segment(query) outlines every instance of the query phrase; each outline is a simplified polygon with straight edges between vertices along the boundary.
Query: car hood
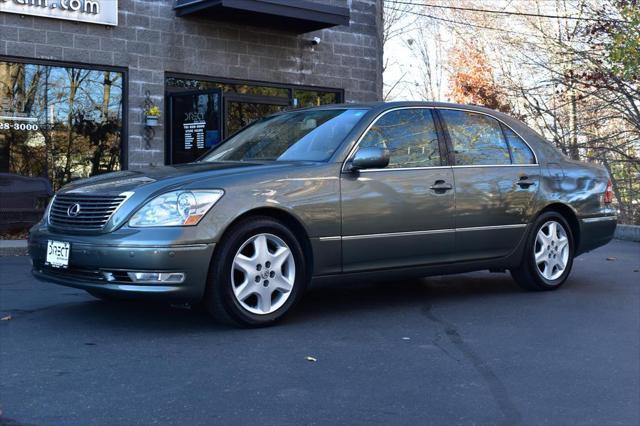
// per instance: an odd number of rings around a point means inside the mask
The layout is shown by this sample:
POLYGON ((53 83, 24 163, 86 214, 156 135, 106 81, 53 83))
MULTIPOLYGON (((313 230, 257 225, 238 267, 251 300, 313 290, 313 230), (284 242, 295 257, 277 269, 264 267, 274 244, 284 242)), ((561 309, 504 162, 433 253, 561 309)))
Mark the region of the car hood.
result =
POLYGON ((234 175, 250 174, 262 171, 290 168, 300 162, 230 162, 190 163, 181 165, 154 167, 140 170, 115 172, 76 181, 65 186, 59 193, 116 195, 125 192, 130 192, 143 187, 153 192, 159 189, 178 189, 195 181, 234 175))

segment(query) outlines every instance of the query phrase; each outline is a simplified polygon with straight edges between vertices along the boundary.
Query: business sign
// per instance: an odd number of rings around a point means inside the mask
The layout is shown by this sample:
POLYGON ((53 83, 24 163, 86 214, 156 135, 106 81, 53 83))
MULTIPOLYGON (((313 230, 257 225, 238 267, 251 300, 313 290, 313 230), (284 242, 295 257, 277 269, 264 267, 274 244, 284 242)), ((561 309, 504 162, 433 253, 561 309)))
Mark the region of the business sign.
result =
POLYGON ((0 0, 0 12, 68 20, 88 23, 117 26, 118 22, 118 0, 0 0))
POLYGON ((170 117, 169 122, 171 139, 170 156, 170 164, 176 164, 190 162, 195 160, 221 141, 221 121, 222 117, 221 104, 221 89, 210 89, 195 92, 191 92, 171 94, 169 98, 169 111, 170 117))

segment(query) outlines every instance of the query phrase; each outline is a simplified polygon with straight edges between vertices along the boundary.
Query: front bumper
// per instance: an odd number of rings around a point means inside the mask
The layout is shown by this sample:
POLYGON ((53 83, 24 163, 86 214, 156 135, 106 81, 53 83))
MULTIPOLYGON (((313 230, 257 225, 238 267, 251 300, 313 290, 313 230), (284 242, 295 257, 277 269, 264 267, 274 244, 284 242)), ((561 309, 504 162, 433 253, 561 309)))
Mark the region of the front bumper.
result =
POLYGON ((33 274, 38 279, 63 285, 106 294, 112 294, 124 297, 143 297, 176 302, 195 302, 202 299, 206 285, 209 266, 215 247, 215 243, 191 243, 178 241, 174 238, 163 241, 158 229, 148 231, 148 240, 145 236, 146 232, 139 232, 134 235, 124 233, 118 238, 113 233, 108 236, 102 235, 76 235, 53 233, 44 226, 32 229, 29 240, 29 251, 33 264, 33 274), (70 242, 69 267, 64 269, 50 267, 45 265, 48 240, 70 242), (127 275, 127 271, 146 272, 185 272, 185 280, 180 283, 134 283, 127 275))

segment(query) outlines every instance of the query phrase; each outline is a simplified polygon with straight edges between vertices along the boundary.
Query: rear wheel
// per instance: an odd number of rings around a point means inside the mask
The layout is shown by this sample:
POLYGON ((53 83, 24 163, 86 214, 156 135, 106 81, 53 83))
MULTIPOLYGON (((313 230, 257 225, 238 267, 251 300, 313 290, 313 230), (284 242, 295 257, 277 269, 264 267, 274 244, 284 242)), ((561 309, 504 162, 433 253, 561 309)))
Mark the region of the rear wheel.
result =
POLYGON ((571 270, 574 253, 574 241, 571 229, 564 217, 555 212, 546 212, 539 216, 529 237, 521 265, 517 268, 511 270, 511 274, 519 285, 528 290, 553 290, 559 288, 566 280, 571 270))
POLYGON ((223 322, 246 326, 263 326, 272 324, 283 317, 299 299, 307 283, 303 250, 295 235, 282 223, 267 217, 258 217, 245 220, 233 226, 221 242, 212 261, 204 304, 208 311, 217 319, 223 322))

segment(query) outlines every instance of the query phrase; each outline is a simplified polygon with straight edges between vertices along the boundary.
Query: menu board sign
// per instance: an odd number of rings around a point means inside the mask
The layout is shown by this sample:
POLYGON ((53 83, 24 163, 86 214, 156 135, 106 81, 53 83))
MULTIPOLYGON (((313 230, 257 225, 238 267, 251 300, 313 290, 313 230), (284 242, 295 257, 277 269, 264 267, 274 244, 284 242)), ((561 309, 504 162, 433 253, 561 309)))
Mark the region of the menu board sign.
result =
POLYGON ((170 95, 170 120, 171 132, 170 163, 174 164, 194 161, 213 146, 220 142, 221 136, 221 94, 219 90, 208 90, 204 91, 174 94, 170 95))
POLYGON ((206 121, 198 121, 189 123, 187 122, 183 123, 184 131, 184 150, 191 150, 194 145, 199 149, 203 149, 205 146, 205 133, 206 121))

